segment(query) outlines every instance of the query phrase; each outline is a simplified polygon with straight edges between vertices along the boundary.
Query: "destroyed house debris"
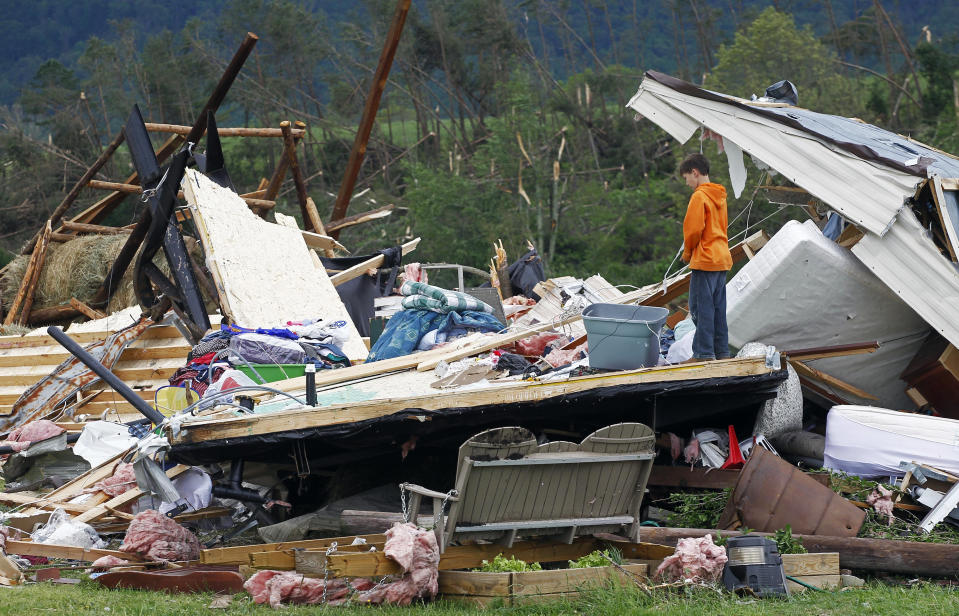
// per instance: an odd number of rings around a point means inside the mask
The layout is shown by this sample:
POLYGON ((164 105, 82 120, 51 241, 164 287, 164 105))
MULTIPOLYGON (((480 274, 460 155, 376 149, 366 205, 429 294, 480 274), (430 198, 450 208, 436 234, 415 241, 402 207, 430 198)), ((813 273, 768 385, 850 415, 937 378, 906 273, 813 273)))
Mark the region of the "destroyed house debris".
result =
MULTIPOLYGON (((421 239, 408 237, 371 255, 349 256, 335 232, 392 214, 390 207, 346 217, 349 188, 324 226, 296 157, 306 127, 285 122, 277 129, 219 129, 215 113, 257 39, 249 34, 192 127, 148 124, 135 107, 118 136, 24 251, 5 322, 35 324, 90 318, 90 322, 0 337, 0 400, 5 479, 4 554, 91 562, 103 586, 195 591, 208 585, 232 593, 245 589, 257 604, 409 603, 438 596, 509 604, 571 596, 584 584, 619 578, 648 593, 665 576, 667 586, 741 579, 743 566, 760 564, 778 580, 776 594, 841 585, 839 566, 876 571, 884 548, 903 550, 889 570, 924 575, 958 559, 955 547, 857 537, 879 514, 889 526, 921 513, 913 526, 929 534, 958 519, 959 485, 948 449, 959 429, 947 390, 955 382, 959 164, 949 156, 858 121, 819 114, 780 102, 743 101, 650 71, 629 105, 684 143, 700 129, 723 143, 736 195, 745 188, 744 152, 794 185, 821 201, 845 222, 831 232, 826 220, 791 221, 771 236, 759 230, 729 248, 738 272, 727 281, 729 335, 736 357, 691 362, 695 323, 677 303, 691 288, 688 269, 626 292, 602 277, 547 276, 534 245, 511 264, 500 241, 479 289, 467 286, 468 265, 406 263, 421 239), (108 270, 86 296, 35 309, 34 298, 51 240, 65 245, 90 232, 120 238, 108 270), (269 180, 242 196, 233 183, 220 138, 230 136, 281 138, 284 156, 269 180), (664 488, 729 489, 705 528, 644 528, 664 488), (797 538, 811 554, 786 554, 759 536, 721 546, 718 533, 747 528, 797 538), (539 564, 601 557, 603 566, 473 572, 499 556, 539 564), (123 182, 95 181, 92 176, 124 141, 137 171, 123 182), (102 218, 127 194, 140 194, 146 203, 132 228, 106 228, 102 218), (63 217, 84 185, 112 191, 111 195, 72 220, 63 217), (288 170, 296 190, 301 219, 272 212, 288 170), (806 472, 812 466, 893 481, 849 488, 850 477, 806 472), (428 283, 428 270, 449 267, 458 272, 455 289, 428 283), (124 275, 133 289, 123 312, 107 309, 124 275), (270 543, 224 545, 246 532, 270 543), (154 151, 149 131, 174 134, 154 151), (933 417, 890 410, 918 407, 947 416, 933 417), (754 547, 765 554, 761 564, 743 558, 754 547)), ((0 583, 24 581, 19 564, 3 554, 0 583)), ((343 187, 353 184, 366 137, 358 138, 343 187)), ((389 40, 398 38, 409 2, 396 15, 389 40)))

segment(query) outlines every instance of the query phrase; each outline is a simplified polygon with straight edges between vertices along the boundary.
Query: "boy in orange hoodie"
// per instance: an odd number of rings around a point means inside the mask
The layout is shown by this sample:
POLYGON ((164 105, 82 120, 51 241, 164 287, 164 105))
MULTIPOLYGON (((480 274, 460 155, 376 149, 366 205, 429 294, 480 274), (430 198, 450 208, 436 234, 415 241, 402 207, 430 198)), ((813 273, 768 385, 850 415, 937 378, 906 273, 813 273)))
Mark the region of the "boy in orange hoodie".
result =
POLYGON ((689 310, 696 327, 693 341, 693 361, 729 358, 725 284, 727 274, 733 264, 728 245, 726 191, 724 187, 709 180, 709 161, 701 154, 692 154, 681 163, 679 171, 688 186, 694 190, 689 202, 683 224, 684 238, 683 261, 690 265, 691 271, 689 298, 689 310))

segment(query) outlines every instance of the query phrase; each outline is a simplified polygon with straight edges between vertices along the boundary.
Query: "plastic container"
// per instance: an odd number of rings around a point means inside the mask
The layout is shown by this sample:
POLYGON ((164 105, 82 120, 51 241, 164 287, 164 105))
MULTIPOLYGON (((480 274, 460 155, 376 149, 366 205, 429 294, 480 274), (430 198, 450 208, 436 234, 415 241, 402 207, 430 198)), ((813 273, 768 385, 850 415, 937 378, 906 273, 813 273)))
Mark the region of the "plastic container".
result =
POLYGON ((657 307, 596 303, 587 307, 582 314, 587 335, 589 354, 589 363, 592 368, 615 370, 629 370, 658 365, 660 350, 660 332, 669 314, 668 309, 657 307))
MULTIPOLYGON (((261 377, 267 382, 274 382, 305 375, 305 364, 252 364, 252 366, 261 377)), ((236 368, 258 383, 259 379, 248 364, 238 364, 236 368)))

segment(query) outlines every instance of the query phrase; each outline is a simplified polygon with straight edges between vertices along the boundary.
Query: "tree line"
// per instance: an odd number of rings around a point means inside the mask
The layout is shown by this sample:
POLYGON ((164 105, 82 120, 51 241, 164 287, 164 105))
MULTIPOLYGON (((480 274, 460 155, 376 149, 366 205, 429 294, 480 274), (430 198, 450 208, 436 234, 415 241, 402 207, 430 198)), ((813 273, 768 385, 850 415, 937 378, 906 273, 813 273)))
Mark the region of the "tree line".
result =
MULTIPOLYGON (((778 2, 779 8, 756 2, 689 0, 609 3, 605 0, 426 0, 415 3, 405 27, 361 173, 351 214, 394 202, 400 210, 388 219, 344 231, 341 240, 356 253, 378 249, 415 235, 424 237, 416 259, 486 267, 497 238, 517 257, 530 240, 541 252, 550 275, 601 273, 615 284, 640 285, 660 279, 675 262, 687 192, 675 171, 679 158, 697 149, 715 155, 715 146, 694 140, 681 147, 648 121, 637 121, 625 105, 648 68, 663 70, 714 90, 740 96, 761 95, 767 85, 786 77, 798 85, 801 107, 865 119, 948 151, 959 151, 957 134, 959 45, 940 19, 924 29, 879 2, 778 2), (789 6, 806 24, 798 27, 789 6)), ((322 216, 328 216, 343 174, 355 129, 395 5, 392 0, 368 0, 351 8, 277 0, 229 0, 211 5, 215 14, 189 19, 179 28, 146 31, 134 21, 115 22, 109 35, 86 39, 73 63, 52 59, 41 63, 13 104, 0 108, 0 247, 16 253, 118 130, 135 102, 149 121, 190 125, 243 34, 254 30, 261 39, 218 115, 219 126, 276 126, 285 119, 307 122, 301 162, 322 216)), ((251 190, 271 172, 281 151, 279 140, 227 139, 224 144, 230 174, 240 191, 251 190)), ((730 199, 731 218, 748 206, 750 213, 735 222, 730 234, 744 231, 746 222, 773 231, 787 218, 806 216, 801 210, 767 203, 753 189, 761 174, 750 166, 747 189, 740 200, 730 199)), ((130 171, 123 147, 98 178, 117 181, 130 171)), ((125 225, 134 219, 140 201, 131 198, 108 222, 125 225)), ((291 185, 280 194, 278 212, 299 212, 291 185)), ((77 209, 103 195, 89 189, 77 209)), ((716 179, 729 184, 723 164, 717 164, 716 179)), ((940 16, 938 2, 925 6, 930 17, 940 16)))

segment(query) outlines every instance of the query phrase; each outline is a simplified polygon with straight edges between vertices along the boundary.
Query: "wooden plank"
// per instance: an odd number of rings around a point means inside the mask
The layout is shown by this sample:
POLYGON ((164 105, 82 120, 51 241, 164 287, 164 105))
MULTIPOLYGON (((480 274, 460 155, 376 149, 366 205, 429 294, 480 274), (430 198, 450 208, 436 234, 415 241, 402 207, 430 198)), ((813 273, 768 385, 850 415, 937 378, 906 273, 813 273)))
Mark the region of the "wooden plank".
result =
POLYGON ((19 506, 28 505, 38 508, 49 509, 54 509, 59 507, 70 513, 84 513, 90 509, 91 505, 80 503, 66 503, 41 497, 34 496, 23 493, 15 492, 17 493, 0 493, 0 503, 7 505, 19 506))
POLYGON ((328 548, 334 541, 339 545, 348 545, 357 537, 363 538, 369 543, 381 543, 385 541, 385 535, 381 534, 364 535, 297 541, 260 544, 201 550, 200 557, 200 562, 204 564, 227 564, 244 565, 249 564, 250 554, 271 551, 277 551, 297 549, 315 549, 328 548))
MULTIPOLYGON (((808 584, 824 590, 832 590, 842 587, 842 577, 839 573, 830 575, 791 576, 808 584)), ((808 590, 806 587, 791 580, 787 580, 787 584, 790 593, 804 592, 808 590)))
POLYGON ((823 553, 789 554, 782 555, 784 573, 795 577, 806 576, 828 575, 833 574, 837 576, 840 572, 840 557, 838 552, 827 552, 823 553))
MULTIPOLYGON (((602 584, 611 579, 619 579, 624 582, 630 583, 633 578, 613 566, 521 572, 513 573, 511 592, 513 596, 564 594, 584 586, 602 584)), ((631 565, 621 565, 622 569, 635 576, 645 578, 648 571, 647 564, 633 564, 631 565)))
POLYGON ((800 376, 811 378, 827 385, 841 390, 861 398, 869 400, 878 400, 878 398, 871 394, 848 383, 809 366, 800 361, 790 360, 789 362, 800 376))
POLYGON ((511 573, 500 573, 457 571, 440 571, 438 578, 439 594, 444 595, 455 595, 493 597, 506 597, 510 594, 511 578, 511 573))
POLYGON ((795 361, 809 361, 817 359, 862 354, 875 352, 880 346, 878 342, 872 340, 872 342, 827 346, 782 351, 782 354, 795 361))
MULTIPOLYGON (((488 388, 463 392, 452 391, 418 396, 392 398, 313 409, 292 409, 268 414, 182 423, 180 436, 175 437, 175 443, 195 442, 276 432, 311 427, 347 423, 389 415, 407 409, 437 410, 448 408, 469 408, 497 404, 528 403, 593 389, 654 382, 667 382, 722 377, 768 374, 772 370, 765 366, 765 358, 755 357, 646 368, 637 370, 579 377, 557 382, 513 382, 488 388)), ((381 362, 328 372, 335 373, 358 372, 357 368, 374 367, 381 362)), ((317 374, 317 386, 321 378, 317 374)))
MULTIPOLYGON (((382 254, 374 257, 349 268, 330 277, 331 282, 336 286, 358 277, 369 270, 378 268, 383 265, 385 258, 382 254)), ((404 256, 415 250, 420 241, 420 237, 401 245, 401 251, 404 256)))
POLYGON ((72 546, 41 544, 27 541, 7 540, 6 545, 6 552, 10 554, 51 558, 76 560, 91 562, 103 556, 114 556, 130 561, 144 560, 139 555, 114 550, 87 548, 72 546))
MULTIPOLYGON (((120 508, 140 498, 144 493, 140 488, 134 488, 101 504, 96 506, 74 518, 75 521, 89 523, 102 517, 108 514, 111 508, 116 509, 120 508)), ((190 469, 190 466, 184 465, 178 465, 166 471, 166 475, 172 479, 177 477, 190 469)))

